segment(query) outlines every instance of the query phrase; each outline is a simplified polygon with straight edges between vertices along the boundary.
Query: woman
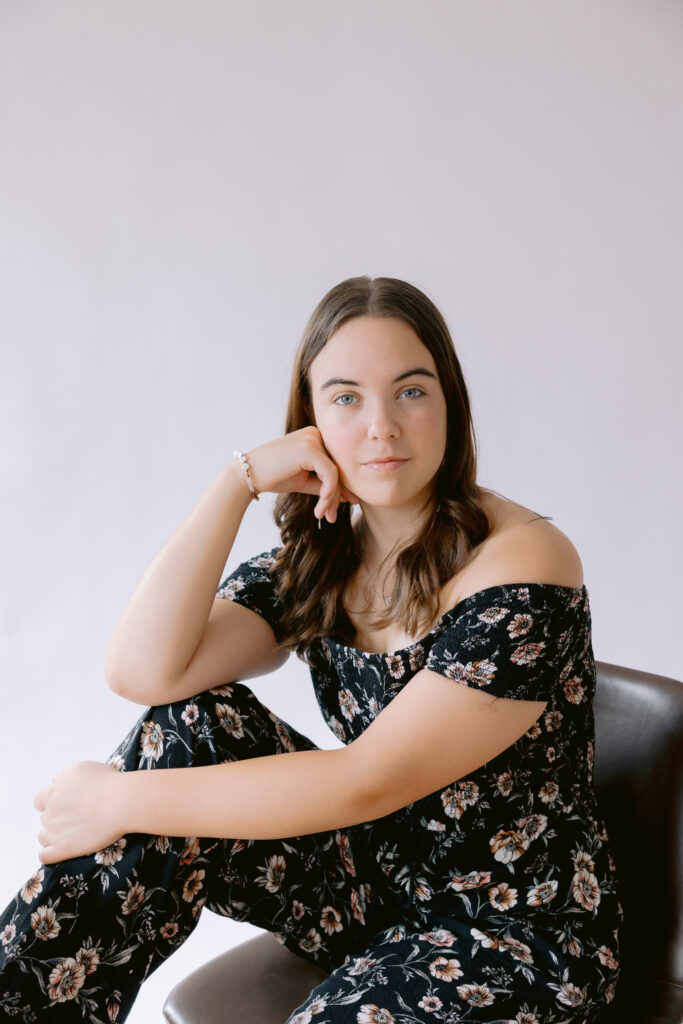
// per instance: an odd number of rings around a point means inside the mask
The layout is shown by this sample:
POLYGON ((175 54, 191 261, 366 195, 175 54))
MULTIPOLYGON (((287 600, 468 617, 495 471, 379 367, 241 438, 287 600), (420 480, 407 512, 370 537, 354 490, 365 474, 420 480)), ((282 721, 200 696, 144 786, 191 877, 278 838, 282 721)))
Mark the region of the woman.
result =
POLYGON ((0 1003, 7 1013, 47 1021, 124 1020, 145 977, 189 935, 203 907, 270 930, 281 943, 330 973, 288 1020, 370 1024, 431 1020, 560 1024, 598 1021, 618 979, 618 906, 613 859, 592 784, 594 667, 589 602, 578 554, 569 539, 545 518, 476 484, 475 442, 467 390, 446 324, 428 297, 400 279, 358 277, 341 282, 323 297, 306 328, 294 365, 285 436, 234 456, 146 570, 116 625, 107 653, 107 681, 114 691, 149 708, 106 763, 80 762, 63 771, 35 797, 42 822, 40 868, 9 905, 0 923, 3 957, 0 1003), (325 751, 270 711, 241 680, 277 669, 293 649, 309 665, 320 710, 343 746, 325 751), (244 514, 261 492, 273 492, 282 545, 248 560, 218 583, 244 514))

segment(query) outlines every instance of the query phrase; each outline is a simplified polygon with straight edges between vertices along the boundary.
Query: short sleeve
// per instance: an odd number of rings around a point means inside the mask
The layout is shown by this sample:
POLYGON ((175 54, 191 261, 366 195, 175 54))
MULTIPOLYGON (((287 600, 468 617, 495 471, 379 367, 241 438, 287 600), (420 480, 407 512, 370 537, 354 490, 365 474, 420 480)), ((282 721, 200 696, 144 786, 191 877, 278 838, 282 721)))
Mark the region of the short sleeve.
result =
POLYGON ((278 641, 282 638, 280 626, 282 613, 282 607, 273 582, 270 577, 269 571, 275 560, 275 556, 280 549, 276 547, 241 563, 237 568, 222 580, 216 592, 215 598, 229 599, 254 611, 266 620, 272 628, 278 641))
POLYGON ((543 596, 542 584, 533 587, 533 602, 528 587, 501 586, 484 591, 461 603, 434 642, 424 667, 470 687, 482 690, 496 697, 531 700, 548 700, 558 682, 561 647, 566 638, 567 610, 556 596, 543 596))

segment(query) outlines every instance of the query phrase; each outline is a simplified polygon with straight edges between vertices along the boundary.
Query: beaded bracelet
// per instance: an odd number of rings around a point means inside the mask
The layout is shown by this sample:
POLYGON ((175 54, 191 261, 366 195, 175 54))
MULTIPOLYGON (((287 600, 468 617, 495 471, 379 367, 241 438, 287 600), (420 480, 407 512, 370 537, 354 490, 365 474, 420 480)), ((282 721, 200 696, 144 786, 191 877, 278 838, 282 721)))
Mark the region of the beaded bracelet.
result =
POLYGON ((255 500, 259 500, 259 495, 255 489, 251 478, 249 464, 246 455, 241 450, 233 450, 233 458, 238 458, 245 473, 249 488, 255 500))

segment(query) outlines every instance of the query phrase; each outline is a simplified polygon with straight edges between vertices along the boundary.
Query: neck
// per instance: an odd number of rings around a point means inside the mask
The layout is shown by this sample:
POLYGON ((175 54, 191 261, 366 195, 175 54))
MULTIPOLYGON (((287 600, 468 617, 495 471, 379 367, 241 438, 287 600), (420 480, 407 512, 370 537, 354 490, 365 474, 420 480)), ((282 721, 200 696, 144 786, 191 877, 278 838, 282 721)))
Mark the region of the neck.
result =
POLYGON ((432 495, 425 504, 424 498, 407 510, 405 506, 397 507, 368 505, 361 501, 360 506, 362 514, 358 521, 357 536, 360 546, 362 564, 369 570, 375 570, 386 558, 390 564, 384 567, 389 571, 396 555, 420 533, 431 516, 436 502, 432 495))

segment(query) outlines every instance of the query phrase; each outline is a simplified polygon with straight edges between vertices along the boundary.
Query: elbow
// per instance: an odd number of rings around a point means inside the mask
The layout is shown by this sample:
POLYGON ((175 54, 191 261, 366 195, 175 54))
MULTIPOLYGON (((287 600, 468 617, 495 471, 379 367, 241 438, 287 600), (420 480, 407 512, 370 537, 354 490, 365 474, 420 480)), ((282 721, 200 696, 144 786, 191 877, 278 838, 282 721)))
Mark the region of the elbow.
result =
POLYGON ((136 704, 150 706, 161 702, 158 691, 152 692, 149 686, 134 685, 128 676, 119 672, 108 663, 105 667, 105 680, 110 690, 117 695, 136 704))

